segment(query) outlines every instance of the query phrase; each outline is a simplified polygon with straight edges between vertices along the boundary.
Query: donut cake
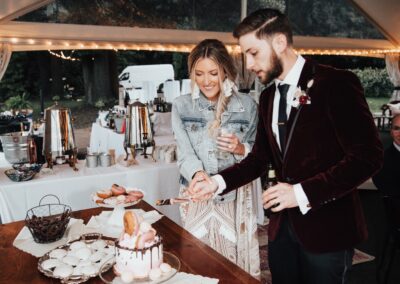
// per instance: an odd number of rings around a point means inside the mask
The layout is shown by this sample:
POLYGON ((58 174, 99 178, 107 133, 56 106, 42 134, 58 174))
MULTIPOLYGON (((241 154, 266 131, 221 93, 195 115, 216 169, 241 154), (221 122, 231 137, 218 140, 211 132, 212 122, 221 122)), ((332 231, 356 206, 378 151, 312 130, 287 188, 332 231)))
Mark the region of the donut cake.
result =
POLYGON ((136 278, 145 278, 156 279, 161 277, 162 272, 160 268, 160 265, 164 272, 165 262, 163 265, 163 249, 162 238, 157 233, 155 229, 148 223, 144 221, 140 221, 138 216, 132 211, 126 211, 124 215, 124 230, 116 244, 116 262, 114 266, 114 273, 122 278, 121 279, 124 283, 128 283, 136 278))

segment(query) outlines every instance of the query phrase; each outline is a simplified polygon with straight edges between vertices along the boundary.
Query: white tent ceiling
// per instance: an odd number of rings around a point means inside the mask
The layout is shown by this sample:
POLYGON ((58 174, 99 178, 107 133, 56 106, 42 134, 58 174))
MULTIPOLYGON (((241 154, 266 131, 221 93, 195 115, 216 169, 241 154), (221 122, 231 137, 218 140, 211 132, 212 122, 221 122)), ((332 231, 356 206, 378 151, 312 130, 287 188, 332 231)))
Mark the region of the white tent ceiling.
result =
MULTIPOLYGON (((218 38, 235 50, 236 42, 231 33, 183 30, 138 28, 103 26, 21 22, 10 21, 14 18, 47 4, 53 0, 40 1, 36 0, 2 0, 0 4, 0 42, 10 43, 13 51, 73 49, 135 49, 180 51, 188 52, 194 44, 205 38, 218 38)), ((324 37, 302 36, 294 36, 295 48, 302 53, 321 51, 327 51, 331 53, 363 55, 383 57, 385 53, 392 52, 400 53, 400 19, 398 11, 400 11, 400 0, 352 0, 351 2, 371 20, 385 36, 388 40, 358 39, 324 37)))

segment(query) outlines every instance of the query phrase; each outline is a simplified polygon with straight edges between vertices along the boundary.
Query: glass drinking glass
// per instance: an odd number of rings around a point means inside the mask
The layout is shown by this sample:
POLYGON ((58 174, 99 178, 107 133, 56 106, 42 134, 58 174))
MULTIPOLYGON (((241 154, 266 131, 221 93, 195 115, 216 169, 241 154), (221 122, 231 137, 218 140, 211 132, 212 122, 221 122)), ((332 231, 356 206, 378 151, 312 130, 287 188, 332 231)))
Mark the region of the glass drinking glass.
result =
MULTIPOLYGON (((232 130, 226 128, 222 128, 222 127, 217 129, 217 137, 222 137, 231 134, 233 134, 232 130)), ((220 159, 228 159, 230 155, 230 152, 225 151, 217 148, 217 158, 220 159)))

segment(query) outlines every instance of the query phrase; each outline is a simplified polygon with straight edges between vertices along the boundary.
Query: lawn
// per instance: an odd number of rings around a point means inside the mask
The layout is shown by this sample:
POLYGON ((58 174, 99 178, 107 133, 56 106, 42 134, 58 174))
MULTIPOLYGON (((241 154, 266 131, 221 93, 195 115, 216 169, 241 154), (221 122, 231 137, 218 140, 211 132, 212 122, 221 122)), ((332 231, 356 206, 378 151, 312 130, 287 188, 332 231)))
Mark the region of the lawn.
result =
POLYGON ((379 112, 381 112, 381 109, 380 109, 382 105, 388 103, 390 99, 391 98, 379 98, 367 97, 367 102, 372 113, 379 112))

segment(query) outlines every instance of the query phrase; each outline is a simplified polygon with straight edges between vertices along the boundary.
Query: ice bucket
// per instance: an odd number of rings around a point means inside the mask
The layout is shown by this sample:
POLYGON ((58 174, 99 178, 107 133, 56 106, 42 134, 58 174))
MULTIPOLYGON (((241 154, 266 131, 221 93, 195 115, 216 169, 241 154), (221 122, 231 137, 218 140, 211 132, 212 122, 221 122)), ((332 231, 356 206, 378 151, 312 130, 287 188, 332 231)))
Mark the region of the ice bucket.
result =
POLYGON ((54 160, 58 157, 68 156, 67 161, 71 167, 72 167, 76 170, 77 149, 74 136, 71 113, 69 108, 62 107, 56 104, 46 109, 44 114, 45 126, 43 149, 43 154, 47 162, 48 167, 52 168, 54 160))
POLYGON ((148 147, 152 147, 153 152, 155 144, 152 130, 150 120, 149 113, 148 109, 146 105, 138 101, 135 102, 127 106, 126 122, 126 126, 124 143, 124 147, 126 154, 125 160, 129 159, 128 158, 128 148, 130 149, 133 161, 136 162, 135 158, 138 150, 142 151, 145 159, 147 156, 146 152, 148 147))
POLYGON ((22 132, 11 132, 13 133, 8 133, 0 135, 1 142, 3 147, 5 158, 9 163, 13 164, 28 163, 31 161, 30 152, 30 140, 33 139, 31 136, 22 132))

